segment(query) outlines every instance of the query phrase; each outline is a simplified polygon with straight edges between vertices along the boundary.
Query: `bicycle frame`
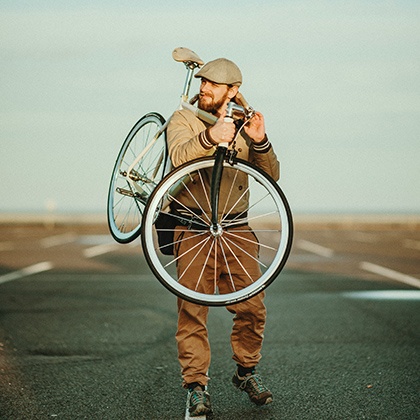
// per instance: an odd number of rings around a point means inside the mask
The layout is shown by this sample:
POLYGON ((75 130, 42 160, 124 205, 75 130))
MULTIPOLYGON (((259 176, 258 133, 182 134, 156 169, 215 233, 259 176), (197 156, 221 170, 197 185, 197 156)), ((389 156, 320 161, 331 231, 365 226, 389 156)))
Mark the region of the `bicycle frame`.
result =
MULTIPOLYGON (((206 157, 197 158, 173 169, 169 158, 166 137, 170 121, 177 116, 177 110, 186 109, 201 120, 206 122, 202 129, 216 123, 219 119, 194 105, 198 96, 188 100, 194 70, 205 63, 192 51, 184 48, 177 48, 172 54, 175 61, 183 62, 188 70, 178 107, 167 120, 158 112, 151 112, 143 116, 133 127, 123 143, 114 166, 108 196, 108 224, 112 235, 118 243, 129 243, 140 235, 146 259, 150 267, 162 284, 181 298, 200 304, 219 306, 245 300, 261 291, 275 279, 283 266, 290 251, 292 235, 292 220, 287 201, 276 182, 259 167, 237 157, 236 142, 242 146, 243 138, 237 138, 255 113, 239 92, 227 106, 226 118, 235 118, 236 134, 231 142, 210 147, 206 157), (218 265, 221 257, 225 261, 230 287, 218 290, 216 281, 214 291, 204 288, 202 294, 197 285, 203 278, 203 271, 211 254, 216 252, 214 260, 218 265), (208 244, 207 259, 199 275, 188 285, 183 285, 185 269, 178 278, 173 265, 179 257, 189 254, 195 260, 208 244), (200 242, 192 247, 185 241, 182 254, 175 257, 177 243, 181 244, 181 237, 176 237, 171 225, 164 224, 171 219, 187 227, 191 232, 184 241, 196 238, 200 242), (239 266, 242 274, 250 281, 249 286, 235 285, 234 274, 239 266), (161 236, 168 234, 170 239, 173 231, 172 254, 163 251, 161 236), (263 218, 269 214, 271 218, 260 223, 253 220, 263 218), (253 229, 261 233, 261 237, 257 239, 253 229), (243 240, 250 247, 249 254, 244 245, 243 240), (256 224, 251 228, 248 224, 249 220, 256 224), (265 252, 257 255, 257 247, 265 252), (199 209, 195 212, 195 203, 199 209)), ((193 260, 187 259, 188 267, 193 260)))
MULTIPOLYGON (((188 109, 201 119, 211 124, 215 124, 217 117, 198 108, 192 105, 188 101, 190 88, 194 71, 199 66, 195 63, 191 62, 185 62, 188 71, 186 77, 180 103, 178 109, 188 109)), ((166 129, 172 116, 165 122, 165 123, 160 130, 156 133, 154 137, 144 150, 140 153, 129 167, 125 176, 126 179, 134 191, 135 191, 141 196, 145 194, 145 192, 134 180, 135 177, 133 169, 138 164, 145 154, 149 151, 160 136, 166 129)), ((159 166, 158 164, 152 179, 148 179, 148 182, 154 183, 154 177, 158 171, 159 166)))
MULTIPOLYGON (((212 180, 211 201, 213 210, 212 219, 212 231, 214 235, 220 234, 220 228, 217 223, 217 216, 219 192, 220 184, 223 168, 222 162, 226 155, 228 143, 218 145, 212 180)), ((193 61, 184 61, 187 71, 184 87, 181 96, 181 100, 178 109, 185 109, 189 110, 202 120, 212 125, 214 125, 219 118, 207 112, 202 110, 188 102, 190 88, 195 69, 200 65, 193 61)), ((129 167, 125 176, 126 179, 133 191, 137 192, 139 197, 145 198, 148 194, 137 184, 136 180, 137 174, 134 168, 141 160, 145 154, 149 151, 160 136, 166 129, 172 117, 172 115, 156 134, 151 141, 137 157, 129 167)), ((232 115, 235 111, 243 114, 249 117, 254 113, 253 109, 248 106, 246 108, 231 102, 229 103, 225 120, 233 121, 232 115)), ((154 178, 158 172, 159 168, 162 163, 166 165, 162 158, 157 165, 152 178, 143 181, 158 185, 154 182, 154 178)), ((176 190, 181 191, 184 183, 180 183, 176 190)), ((166 173, 167 168, 163 171, 166 173)), ((170 203, 166 203, 165 207, 170 203)))
MULTIPOLYGON (((218 221, 218 211, 219 197, 220 185, 223 172, 223 161, 225 158, 228 148, 228 143, 220 143, 217 149, 212 177, 210 193, 210 198, 212 210, 211 220, 212 224, 210 229, 212 234, 215 236, 220 236, 222 232, 222 228, 218 221)), ((233 111, 244 112, 243 108, 231 102, 227 106, 225 121, 229 122, 233 121, 233 111)))

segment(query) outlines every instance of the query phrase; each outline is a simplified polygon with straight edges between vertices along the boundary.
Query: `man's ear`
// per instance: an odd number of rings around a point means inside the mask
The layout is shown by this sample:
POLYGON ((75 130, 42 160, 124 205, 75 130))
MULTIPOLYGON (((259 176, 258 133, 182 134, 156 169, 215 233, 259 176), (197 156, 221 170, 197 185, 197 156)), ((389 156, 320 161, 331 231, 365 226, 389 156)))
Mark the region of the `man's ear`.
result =
POLYGON ((239 88, 237 87, 239 86, 233 86, 229 88, 228 93, 228 98, 231 99, 235 97, 237 93, 239 88))

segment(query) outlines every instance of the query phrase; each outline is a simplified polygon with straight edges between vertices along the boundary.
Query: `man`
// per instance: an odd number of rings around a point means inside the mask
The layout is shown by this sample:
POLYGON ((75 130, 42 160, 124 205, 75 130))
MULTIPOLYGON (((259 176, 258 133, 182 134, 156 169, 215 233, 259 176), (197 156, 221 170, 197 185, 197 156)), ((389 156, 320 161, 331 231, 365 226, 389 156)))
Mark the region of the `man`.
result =
MULTIPOLYGON (((242 82, 242 74, 236 64, 224 58, 219 58, 206 64, 194 77, 201 78, 198 107, 218 117, 217 123, 211 125, 199 119, 189 110, 176 111, 169 124, 167 132, 169 152, 172 164, 176 167, 190 160, 208 155, 220 143, 229 143, 231 148, 236 131, 235 123, 224 121, 228 102, 234 101, 242 82)), ((209 308, 178 299, 178 326, 176 337, 184 387, 188 389, 187 405, 191 416, 198 416, 211 412, 210 396, 206 389, 209 379, 207 375, 210 364, 210 348, 206 325, 209 308)), ((234 360, 238 366, 232 380, 234 385, 248 394, 251 401, 258 405, 263 405, 272 402, 272 394, 263 383, 261 377, 256 371, 256 366, 260 360, 266 316, 266 309, 263 302, 264 291, 252 298, 240 303, 228 306, 227 309, 234 314, 234 322, 231 339, 234 360)), ((272 147, 266 135, 263 115, 258 111, 235 140, 235 148, 240 158, 248 160, 263 169, 276 180, 279 178, 279 164, 272 147)), ((190 239, 189 245, 180 245, 174 252, 180 257, 177 262, 178 274, 190 269, 183 277, 183 281, 193 280, 206 262, 198 256, 195 267, 188 257, 182 257, 184 253, 182 246, 193 247, 196 235, 190 232, 187 227, 182 227, 177 234, 190 239)), ((252 241, 245 237, 253 234, 249 228, 249 232, 241 233, 244 237, 244 247, 248 247, 247 252, 258 257, 258 246, 249 245, 252 241)), ((250 257, 242 254, 243 263, 248 265, 257 278, 260 274, 258 264, 250 257)), ((224 280, 226 275, 221 267, 218 277, 220 291, 229 287, 224 280)), ((187 195, 176 197, 187 206, 191 207, 187 195)), ((223 201, 222 193, 219 200, 223 201)))

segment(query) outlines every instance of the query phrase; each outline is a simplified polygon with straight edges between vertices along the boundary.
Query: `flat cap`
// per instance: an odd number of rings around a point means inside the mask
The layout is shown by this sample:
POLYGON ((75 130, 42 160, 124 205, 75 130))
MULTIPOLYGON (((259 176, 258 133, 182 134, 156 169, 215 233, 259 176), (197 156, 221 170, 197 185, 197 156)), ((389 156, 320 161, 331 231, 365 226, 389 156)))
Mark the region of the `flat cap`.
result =
POLYGON ((195 75, 196 78, 204 78, 210 81, 218 84, 222 84, 240 86, 242 83, 242 74, 238 66, 233 62, 225 58, 219 58, 205 64, 195 75))

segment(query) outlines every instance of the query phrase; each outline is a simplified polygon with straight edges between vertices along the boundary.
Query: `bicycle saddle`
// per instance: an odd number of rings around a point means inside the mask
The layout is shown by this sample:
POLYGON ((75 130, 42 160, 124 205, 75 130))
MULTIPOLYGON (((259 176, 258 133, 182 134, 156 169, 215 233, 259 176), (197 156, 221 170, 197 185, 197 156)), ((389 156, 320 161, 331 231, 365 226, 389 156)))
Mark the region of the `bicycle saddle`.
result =
POLYGON ((204 64, 204 63, 195 52, 187 48, 181 47, 177 48, 176 47, 172 53, 172 57, 173 57, 175 61, 187 63, 189 62, 193 62, 199 65, 200 66, 204 64))

